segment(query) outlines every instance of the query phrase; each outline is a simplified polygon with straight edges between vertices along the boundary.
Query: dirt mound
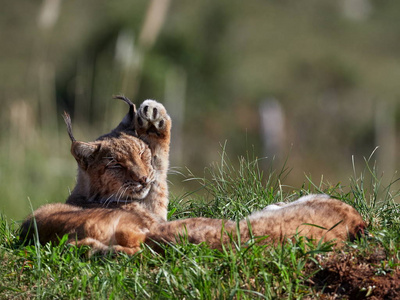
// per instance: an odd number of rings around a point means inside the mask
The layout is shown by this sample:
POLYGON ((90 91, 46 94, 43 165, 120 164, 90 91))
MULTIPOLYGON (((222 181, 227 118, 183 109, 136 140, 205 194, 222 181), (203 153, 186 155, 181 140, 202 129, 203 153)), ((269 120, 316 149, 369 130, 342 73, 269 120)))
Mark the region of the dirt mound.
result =
POLYGON ((327 256, 322 256, 318 258, 322 270, 314 275, 309 282, 317 292, 316 296, 321 299, 400 299, 400 271, 398 258, 392 259, 390 263, 384 250, 377 247, 373 253, 360 253, 355 251, 347 253, 332 253, 327 256), (390 265, 394 266, 391 269, 390 265))

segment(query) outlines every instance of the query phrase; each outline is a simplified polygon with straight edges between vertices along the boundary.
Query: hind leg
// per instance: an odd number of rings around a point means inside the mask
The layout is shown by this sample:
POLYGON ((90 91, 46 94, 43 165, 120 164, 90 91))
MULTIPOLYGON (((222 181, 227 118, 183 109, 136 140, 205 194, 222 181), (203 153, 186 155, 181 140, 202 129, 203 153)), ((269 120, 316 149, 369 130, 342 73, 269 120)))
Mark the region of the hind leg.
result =
POLYGON ((163 105, 153 100, 145 100, 140 106, 137 112, 135 120, 135 127, 139 137, 141 139, 147 143, 152 153, 152 164, 157 173, 158 181, 152 188, 147 198, 147 208, 160 217, 166 222, 167 216, 168 196, 167 173, 169 162, 170 133, 171 129, 171 119, 163 105))
POLYGON ((140 245, 144 242, 145 238, 145 234, 144 234, 139 230, 136 231, 132 230, 120 229, 115 232, 115 237, 116 243, 117 244, 112 246, 112 250, 115 252, 123 252, 127 254, 128 255, 133 255, 140 250, 140 245))
MULTIPOLYGON (((133 255, 140 250, 140 245, 142 238, 139 239, 135 236, 130 236, 130 240, 125 241, 121 238, 121 234, 119 234, 120 241, 122 241, 123 245, 118 244, 109 246, 95 239, 91 238, 85 238, 81 240, 76 241, 72 241, 69 243, 75 245, 78 247, 85 246, 89 246, 90 250, 88 251, 87 256, 90 257, 94 254, 101 254, 106 255, 104 254, 123 252, 129 255, 133 255)), ((127 236, 125 233, 123 236, 127 236)))
POLYGON ((120 247, 121 249, 123 248, 127 248, 136 249, 135 252, 139 249, 140 249, 140 245, 145 241, 146 236, 142 231, 138 229, 133 231, 131 227, 130 229, 119 229, 115 232, 115 236, 116 244, 114 247, 116 248, 120 247))
POLYGON ((140 250, 140 247, 125 247, 118 245, 116 245, 112 247, 113 252, 119 253, 123 252, 130 256, 134 255, 136 253, 140 250))

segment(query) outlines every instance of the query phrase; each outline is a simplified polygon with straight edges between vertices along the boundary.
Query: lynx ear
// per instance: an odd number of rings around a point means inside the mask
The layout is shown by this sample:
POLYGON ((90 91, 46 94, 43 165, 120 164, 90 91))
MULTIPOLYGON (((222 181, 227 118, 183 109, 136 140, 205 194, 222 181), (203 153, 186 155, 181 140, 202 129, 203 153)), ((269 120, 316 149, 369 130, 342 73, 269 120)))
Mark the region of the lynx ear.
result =
POLYGON ((88 143, 76 141, 73 135, 72 131, 72 127, 70 115, 64 111, 63 117, 67 127, 68 134, 72 142, 71 148, 71 152, 80 167, 86 170, 89 164, 93 158, 93 154, 100 149, 100 143, 88 143))
POLYGON ((98 151, 100 147, 100 143, 88 143, 76 141, 73 141, 72 145, 71 146, 71 152, 72 154, 75 158, 79 166, 85 170, 87 169, 89 164, 94 158, 94 154, 98 151))

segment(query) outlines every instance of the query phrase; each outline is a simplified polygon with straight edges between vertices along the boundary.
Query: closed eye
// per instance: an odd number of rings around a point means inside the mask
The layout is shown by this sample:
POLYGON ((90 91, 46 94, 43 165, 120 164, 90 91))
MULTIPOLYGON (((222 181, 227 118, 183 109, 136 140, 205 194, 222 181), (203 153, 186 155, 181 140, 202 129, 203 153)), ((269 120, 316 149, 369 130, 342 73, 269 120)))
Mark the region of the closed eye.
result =
POLYGON ((124 167, 120 164, 118 163, 114 163, 112 164, 108 164, 106 167, 106 168, 111 169, 117 169, 122 168, 124 167))
POLYGON ((107 169, 113 169, 122 168, 123 166, 117 162, 115 162, 117 161, 113 159, 109 161, 106 166, 107 169))

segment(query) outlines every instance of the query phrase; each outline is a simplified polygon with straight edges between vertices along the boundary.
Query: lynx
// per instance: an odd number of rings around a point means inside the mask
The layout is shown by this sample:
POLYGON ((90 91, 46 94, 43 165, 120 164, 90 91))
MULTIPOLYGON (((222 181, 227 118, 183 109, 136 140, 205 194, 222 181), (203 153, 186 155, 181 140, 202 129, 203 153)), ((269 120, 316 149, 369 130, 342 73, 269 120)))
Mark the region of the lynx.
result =
MULTIPOLYGON (((239 222, 239 230, 235 221, 219 219, 201 218, 192 218, 167 222, 162 221, 139 204, 134 202, 135 209, 130 210, 102 208, 85 209, 65 204, 51 204, 38 209, 34 214, 37 225, 39 239, 41 243, 52 242, 57 243, 60 237, 68 234, 70 243, 80 246, 84 245, 92 247, 87 254, 113 252, 123 252, 131 256, 139 251, 143 242, 158 250, 161 243, 179 243, 183 235, 188 241, 195 244, 204 243, 215 249, 221 249, 239 236, 242 244, 253 238, 259 238, 259 244, 276 244, 297 234, 311 238, 317 242, 321 239, 325 241, 336 240, 338 248, 342 245, 341 241, 351 240, 364 231, 365 224, 362 218, 354 208, 338 200, 332 199, 326 195, 309 195, 291 203, 282 205, 270 205, 263 210, 254 213, 239 222)), ((29 218, 22 227, 28 228, 31 221, 29 218)))
POLYGON ((72 142, 71 151, 77 162, 78 168, 77 183, 66 203, 85 208, 104 207, 121 208, 125 210, 136 209, 136 203, 140 203, 146 208, 162 219, 166 221, 168 200, 167 172, 169 161, 169 152, 171 120, 163 106, 152 99, 144 101, 137 112, 134 105, 128 98, 118 97, 129 104, 130 110, 121 123, 111 132, 98 138, 95 142, 88 143, 76 141, 72 133, 71 121, 68 114, 64 115, 69 135, 72 142))
MULTIPOLYGON (((169 152, 171 120, 163 105, 153 100, 145 100, 136 112, 136 106, 126 97, 116 96, 129 104, 129 111, 119 125, 109 133, 101 136, 94 142, 80 142, 75 139, 72 132, 71 120, 68 114, 64 114, 67 130, 72 143, 71 152, 78 164, 77 184, 65 204, 51 204, 43 206, 34 212, 33 216, 27 218, 21 227, 21 237, 32 239, 34 231, 32 227, 34 217, 40 236, 40 241, 44 243, 51 240, 57 240, 49 237, 59 236, 81 230, 83 224, 78 222, 80 216, 90 217, 86 225, 90 226, 94 220, 99 220, 95 216, 109 216, 108 211, 113 215, 122 211, 129 211, 134 215, 139 215, 138 225, 148 217, 154 222, 166 221, 167 216, 168 196, 167 174, 169 159, 169 152), (68 217, 64 223, 59 220, 60 213, 68 217), (114 211, 105 208, 114 209, 114 211)), ((108 228, 99 226, 97 226, 106 232, 108 228)), ((114 223, 109 219, 109 224, 114 223)))
POLYGON ((127 98, 121 98, 130 105, 130 110, 121 123, 111 133, 101 136, 96 142, 86 143, 76 141, 72 133, 71 121, 68 115, 64 115, 72 145, 71 151, 78 164, 77 185, 65 204, 51 204, 41 207, 25 220, 21 228, 21 238, 32 239, 36 227, 40 243, 56 242, 67 233, 70 242, 79 246, 86 245, 91 247, 89 254, 97 252, 124 252, 131 256, 138 251, 142 242, 154 247, 162 243, 178 243, 182 235, 187 236, 188 241, 194 243, 205 243, 216 249, 221 249, 223 245, 228 244, 231 238, 240 236, 242 243, 254 237, 263 237, 259 243, 276 243, 297 234, 320 240, 335 240, 339 243, 347 239, 351 239, 364 230, 365 224, 358 212, 349 205, 325 195, 310 195, 288 204, 279 203, 268 206, 263 210, 254 213, 239 222, 221 219, 195 218, 166 222, 168 195, 166 176, 168 161, 171 121, 164 107, 153 100, 145 100, 136 113, 135 107, 127 98))

